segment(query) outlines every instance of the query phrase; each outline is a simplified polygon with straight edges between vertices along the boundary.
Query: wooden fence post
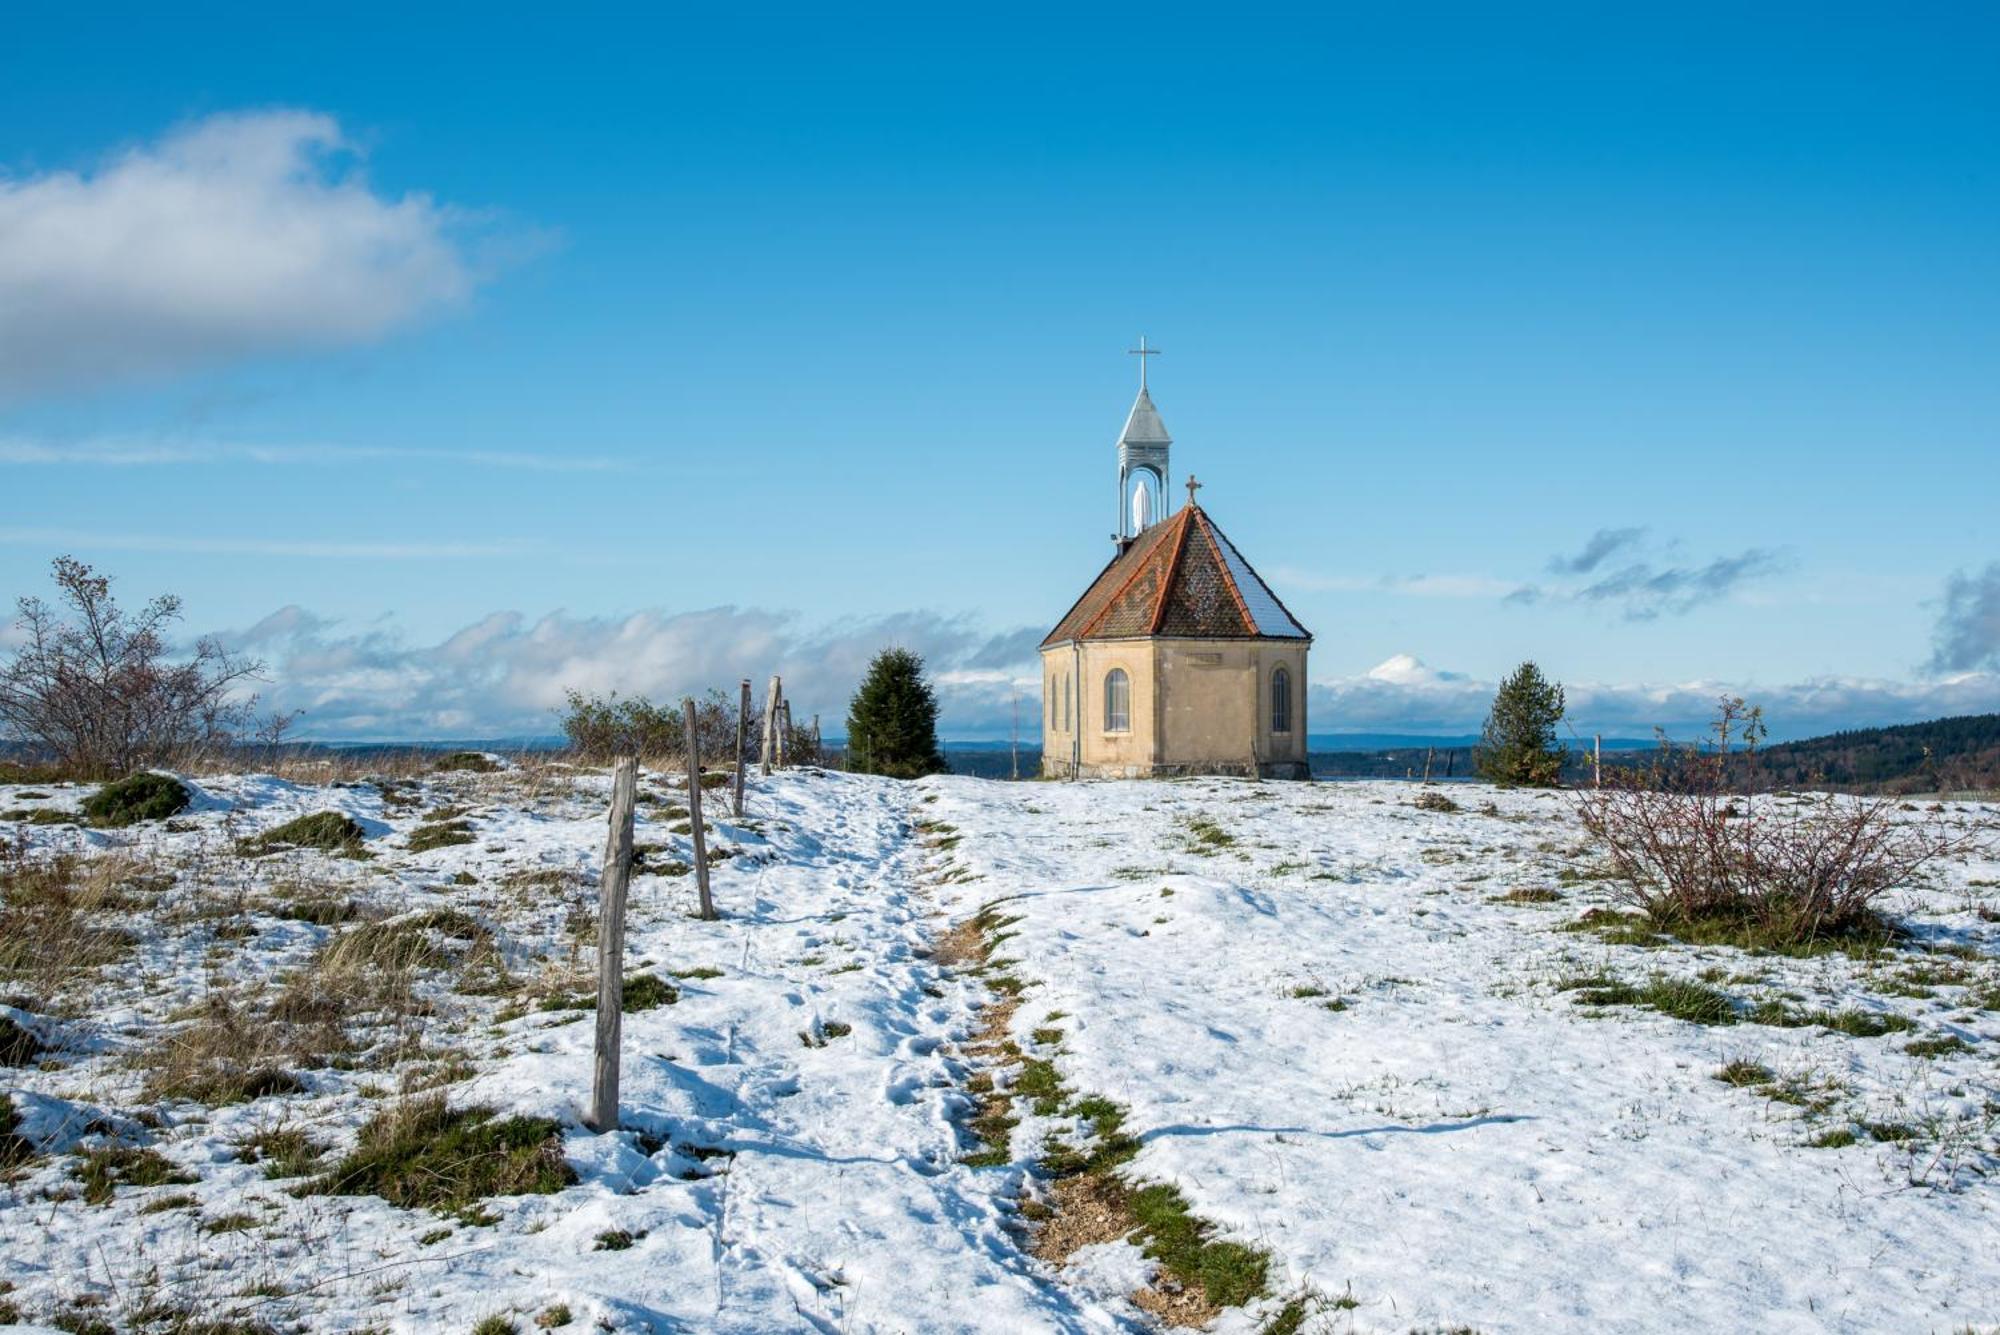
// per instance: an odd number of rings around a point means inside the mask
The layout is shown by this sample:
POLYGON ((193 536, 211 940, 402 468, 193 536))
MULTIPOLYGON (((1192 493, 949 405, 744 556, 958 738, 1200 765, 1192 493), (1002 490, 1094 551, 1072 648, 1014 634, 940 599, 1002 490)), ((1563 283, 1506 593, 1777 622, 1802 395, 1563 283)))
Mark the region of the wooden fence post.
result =
POLYGON ((769 685, 763 723, 760 763, 761 773, 767 776, 771 773, 776 722, 781 692, 781 683, 778 675, 773 675, 769 685))
POLYGON ((781 695, 779 706, 780 721, 777 732, 776 751, 776 764, 779 769, 787 768, 790 763, 790 750, 791 720, 789 704, 781 695))
POLYGON ((1602 773, 1601 766, 1601 733, 1594 734, 1592 759, 1593 773, 1593 786, 1601 788, 1602 773))
POLYGON ((685 697, 683 707, 687 757, 688 808, 690 815, 694 873, 696 877, 701 919, 714 920, 717 916, 711 899, 703 822, 701 772, 696 723, 696 708, 692 697, 685 697))
POLYGON ((746 678, 741 680, 739 707, 736 734, 732 814, 737 819, 742 819, 745 785, 745 762, 744 755, 747 739, 747 717, 751 702, 751 680, 746 678))
POLYGON ((1422 782, 1427 785, 1431 782, 1431 777, 1435 746, 1427 746, 1422 782))
POLYGON ((593 1092, 589 1125, 599 1133, 614 1131, 619 1127, 619 1096, 622 1014, 624 923, 628 884, 632 866, 637 760, 624 756, 614 766, 609 825, 601 875, 598 945, 599 975, 593 1092))

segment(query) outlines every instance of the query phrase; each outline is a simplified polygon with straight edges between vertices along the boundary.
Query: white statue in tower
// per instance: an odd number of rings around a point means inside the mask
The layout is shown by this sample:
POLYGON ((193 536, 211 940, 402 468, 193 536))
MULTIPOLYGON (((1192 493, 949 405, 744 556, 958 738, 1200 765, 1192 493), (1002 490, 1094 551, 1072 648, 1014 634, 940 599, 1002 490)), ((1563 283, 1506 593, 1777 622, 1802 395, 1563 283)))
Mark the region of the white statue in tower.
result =
POLYGON ((1153 521, 1152 505, 1150 489, 1142 479, 1133 492, 1131 504, 1132 530, 1135 535, 1150 527, 1153 521))

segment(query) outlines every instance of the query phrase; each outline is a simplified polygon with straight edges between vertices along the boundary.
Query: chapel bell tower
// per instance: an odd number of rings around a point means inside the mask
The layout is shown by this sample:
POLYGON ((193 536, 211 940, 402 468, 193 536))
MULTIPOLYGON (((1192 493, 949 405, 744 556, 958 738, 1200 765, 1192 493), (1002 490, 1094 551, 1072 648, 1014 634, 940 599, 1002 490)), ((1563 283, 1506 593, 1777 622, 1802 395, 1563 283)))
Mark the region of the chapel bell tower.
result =
POLYGON ((1160 351, 1149 347, 1142 335, 1138 347, 1129 351, 1140 358, 1141 386, 1118 442, 1119 516, 1116 540, 1121 552, 1144 530, 1167 516, 1168 459, 1171 440, 1149 395, 1147 384, 1147 359, 1160 351))

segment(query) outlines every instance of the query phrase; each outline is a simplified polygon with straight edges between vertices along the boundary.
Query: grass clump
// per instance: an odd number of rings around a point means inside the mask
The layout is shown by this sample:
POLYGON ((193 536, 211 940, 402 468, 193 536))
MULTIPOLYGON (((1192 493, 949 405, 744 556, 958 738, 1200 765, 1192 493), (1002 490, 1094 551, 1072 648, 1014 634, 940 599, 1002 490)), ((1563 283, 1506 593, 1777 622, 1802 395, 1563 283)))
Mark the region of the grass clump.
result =
POLYGON ((1433 789, 1426 789, 1415 798, 1412 804, 1416 809, 1446 813, 1455 813, 1461 810, 1460 805, 1443 793, 1433 789))
POLYGON ((1579 1005, 1596 1006, 1634 1005, 1651 1008, 1677 1019, 1707 1025, 1732 1025, 1739 1020, 1734 1005, 1726 994, 1699 982, 1656 976, 1643 985, 1615 981, 1577 987, 1575 1000, 1579 1005))
POLYGON ((146 772, 135 774, 103 786, 81 804, 81 809, 95 826, 116 828, 153 820, 162 820, 177 814, 191 804, 192 796, 187 787, 171 775, 146 772))
POLYGON ((1202 855, 1212 855, 1227 847, 1234 845, 1236 841, 1235 837, 1212 820, 1203 816, 1189 818, 1187 828, 1193 851, 1202 855))
POLYGON ((274 1127, 258 1132, 239 1146, 246 1162, 263 1164, 265 1178, 276 1179, 306 1177, 320 1170, 324 1149, 302 1130, 288 1127, 274 1127))
POLYGON ((576 1180, 564 1157, 559 1124, 551 1120, 518 1116, 499 1118, 490 1107, 451 1109, 442 1095, 432 1095, 385 1110, 362 1128, 355 1150, 309 1188, 316 1195, 374 1195, 404 1208, 425 1208, 468 1216, 479 1202, 490 1197, 556 1193, 576 1180))
POLYGON ((1915 1040, 1905 1045, 1904 1051, 1909 1055, 1924 1058, 1933 1058, 1948 1055, 1971 1052, 1974 1048, 1958 1035, 1944 1035, 1915 1040))
POLYGON ((1853 1037, 1878 1037, 1894 1032, 1905 1032, 1915 1028, 1914 1022, 1899 1014, 1853 1008, 1837 1011, 1826 1009, 1795 1009, 1774 998, 1759 1004, 1750 1011, 1748 1018, 1754 1023, 1786 1028, 1821 1027, 1853 1037))
POLYGON ((1857 1143, 1857 1138, 1852 1129, 1844 1127, 1824 1131, 1803 1143, 1809 1148, 1841 1148, 1853 1146, 1857 1143))
POLYGON ((411 832, 406 841, 407 850, 415 854, 439 848, 474 843, 476 836, 469 822, 461 818, 431 822, 421 825, 411 832))
POLYGON ((198 1180, 195 1176, 177 1168, 157 1151, 144 1147, 113 1145, 89 1150, 72 1169, 72 1175, 82 1184, 84 1202, 94 1205, 108 1204, 118 1186, 147 1187, 191 1184, 198 1180))
POLYGON ((47 1049, 31 1032, 7 1016, 0 1015, 0 1066, 24 1067, 34 1064, 47 1049))
POLYGON ((502 767, 486 754, 472 751, 460 751, 447 754, 436 761, 432 769, 438 772, 456 772, 491 773, 499 771, 502 767))
POLYGON ((490 942, 490 934, 475 919, 456 909, 438 909, 356 926, 336 937, 321 955, 322 968, 337 973, 363 969, 394 972, 421 967, 443 967, 459 961, 470 949, 490 942))
POLYGON ((366 834, 361 826, 343 812, 326 811, 299 817, 239 843, 239 851, 254 855, 298 848, 310 848, 331 852, 351 854, 360 850, 366 834))
POLYGON ((647 973, 623 979, 621 993, 623 1009, 628 1013, 648 1010, 677 1003, 681 999, 678 989, 655 974, 647 973))
POLYGON ((1714 1072, 1714 1079, 1733 1087, 1752 1087, 1771 1083, 1776 1077, 1770 1068, 1759 1063, 1743 1059, 1734 1059, 1714 1072))
POLYGON ((26 1163, 34 1157, 34 1145, 19 1133, 19 1117, 10 1095, 0 1092, 0 1171, 11 1169, 26 1163))

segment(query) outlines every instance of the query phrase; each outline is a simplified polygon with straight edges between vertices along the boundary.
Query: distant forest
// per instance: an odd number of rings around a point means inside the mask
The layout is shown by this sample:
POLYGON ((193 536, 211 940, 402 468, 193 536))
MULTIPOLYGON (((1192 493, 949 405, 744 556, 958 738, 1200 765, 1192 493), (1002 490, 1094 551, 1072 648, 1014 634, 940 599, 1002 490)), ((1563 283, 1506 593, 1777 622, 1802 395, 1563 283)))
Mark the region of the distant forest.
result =
POLYGON ((1732 767, 1739 783, 1749 789, 1809 786, 1895 794, 2000 790, 2000 713, 1954 717, 1898 726, 1844 731, 1825 736, 1763 747, 1751 755, 1738 757, 1732 767))

